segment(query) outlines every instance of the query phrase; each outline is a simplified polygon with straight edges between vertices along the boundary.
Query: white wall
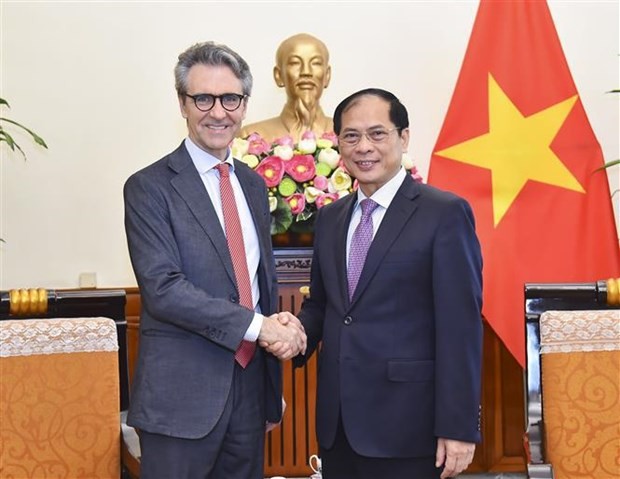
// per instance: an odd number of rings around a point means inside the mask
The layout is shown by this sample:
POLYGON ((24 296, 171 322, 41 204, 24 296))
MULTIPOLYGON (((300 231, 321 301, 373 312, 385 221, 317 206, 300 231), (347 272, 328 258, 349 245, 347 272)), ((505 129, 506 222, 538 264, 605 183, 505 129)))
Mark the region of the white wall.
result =
MULTIPOLYGON (((11 103, 10 117, 26 124, 43 136, 50 146, 48 152, 31 145, 26 136, 15 135, 28 155, 27 161, 1 146, 1 206, 0 236, 7 242, 0 245, 0 289, 37 286, 52 288, 77 287, 80 272, 97 272, 98 287, 129 286, 136 284, 127 253, 123 224, 122 186, 128 175, 164 155, 179 144, 186 132, 175 98, 172 70, 178 54, 193 42, 211 39, 228 44, 244 56, 252 67, 256 83, 247 118, 248 123, 278 114, 285 99, 284 93, 274 85, 271 74, 275 50, 284 37, 306 31, 320 37, 330 48, 333 77, 321 103, 329 114, 345 95, 369 85, 393 90, 410 110, 413 136, 412 153, 424 175, 456 81, 476 13, 477 2, 228 2, 33 2, 0 0, 1 58, 0 96, 11 103)), ((574 80, 607 160, 619 158, 619 95, 607 95, 603 92, 618 87, 619 11, 618 1, 550 1, 550 7, 574 80)), ((613 189, 618 188, 620 168, 615 167, 609 176, 613 189)), ((617 213, 620 193, 613 197, 617 213)))

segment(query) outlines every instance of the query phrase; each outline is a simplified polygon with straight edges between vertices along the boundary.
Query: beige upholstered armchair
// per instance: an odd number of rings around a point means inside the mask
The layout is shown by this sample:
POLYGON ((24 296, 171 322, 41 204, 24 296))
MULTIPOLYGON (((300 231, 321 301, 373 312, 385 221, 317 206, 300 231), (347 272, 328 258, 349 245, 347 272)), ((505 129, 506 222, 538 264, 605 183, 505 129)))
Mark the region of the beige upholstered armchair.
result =
MULTIPOLYGON (((0 478, 59 478, 118 479, 125 470, 122 455, 129 458, 132 452, 139 455, 137 436, 131 428, 126 428, 126 436, 135 442, 129 449, 122 435, 122 409, 128 405, 127 372, 124 311, 125 291, 88 291, 60 292, 40 289, 0 292, 0 478)), ((133 456, 136 465, 140 461, 133 456)))
POLYGON ((115 322, 107 318, 27 319, 0 321, 0 365, 2 380, 0 400, 0 413, 2 420, 0 451, 0 477, 38 478, 59 477, 118 478, 120 474, 120 434, 119 411, 118 348, 115 322))
POLYGON ((620 477, 620 349, 620 280, 614 279, 596 283, 568 284, 526 285, 527 383, 527 414, 526 447, 528 454, 528 474, 530 478, 579 479, 610 479, 620 477))

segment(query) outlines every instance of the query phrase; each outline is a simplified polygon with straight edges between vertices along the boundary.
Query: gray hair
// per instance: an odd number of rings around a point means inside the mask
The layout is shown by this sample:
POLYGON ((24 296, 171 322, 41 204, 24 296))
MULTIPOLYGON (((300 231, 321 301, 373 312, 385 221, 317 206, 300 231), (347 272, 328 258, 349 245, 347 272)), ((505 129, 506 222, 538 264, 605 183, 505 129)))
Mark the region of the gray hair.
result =
POLYGON ((227 46, 210 41, 196 44, 190 47, 179 55, 177 64, 174 69, 175 81, 175 87, 178 95, 181 96, 187 94, 187 80, 189 71, 193 65, 200 64, 218 66, 226 66, 230 68, 237 78, 241 80, 244 95, 250 95, 253 83, 253 78, 248 64, 241 56, 227 46))

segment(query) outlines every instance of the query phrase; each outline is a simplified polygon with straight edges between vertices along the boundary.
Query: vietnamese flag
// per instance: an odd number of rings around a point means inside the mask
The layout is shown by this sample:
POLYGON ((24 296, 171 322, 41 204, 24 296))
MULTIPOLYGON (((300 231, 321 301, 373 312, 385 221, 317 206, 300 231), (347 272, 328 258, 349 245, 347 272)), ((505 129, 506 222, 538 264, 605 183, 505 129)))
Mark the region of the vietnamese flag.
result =
POLYGON ((560 44, 546 1, 500 1, 482 0, 452 99, 432 156, 428 182, 468 199, 474 210, 484 258, 483 315, 511 353, 523 367, 525 363, 523 287, 526 282, 589 282, 620 276, 620 252, 606 171, 594 171, 604 164, 602 151, 589 123, 560 44))

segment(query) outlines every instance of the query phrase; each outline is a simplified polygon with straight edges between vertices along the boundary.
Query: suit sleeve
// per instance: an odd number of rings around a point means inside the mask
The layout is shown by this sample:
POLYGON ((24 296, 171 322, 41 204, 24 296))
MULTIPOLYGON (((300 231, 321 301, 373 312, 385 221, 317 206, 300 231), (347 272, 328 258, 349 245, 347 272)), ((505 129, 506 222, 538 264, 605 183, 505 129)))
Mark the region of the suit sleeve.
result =
POLYGON ((311 266, 310 294, 304 301, 299 314, 299 318, 303 325, 308 338, 306 354, 295 357, 293 361, 295 367, 302 367, 315 351, 322 338, 327 298, 321 270, 321 251, 320 244, 322 221, 320 209, 314 223, 314 237, 315 241, 313 249, 313 254, 311 266))
POLYGON ((468 202, 459 198, 454 198, 442 214, 433 247, 433 288, 436 328, 436 369, 435 436, 469 442, 480 442, 479 410, 480 406, 482 342, 482 262, 480 246, 476 234, 473 214, 468 202))

